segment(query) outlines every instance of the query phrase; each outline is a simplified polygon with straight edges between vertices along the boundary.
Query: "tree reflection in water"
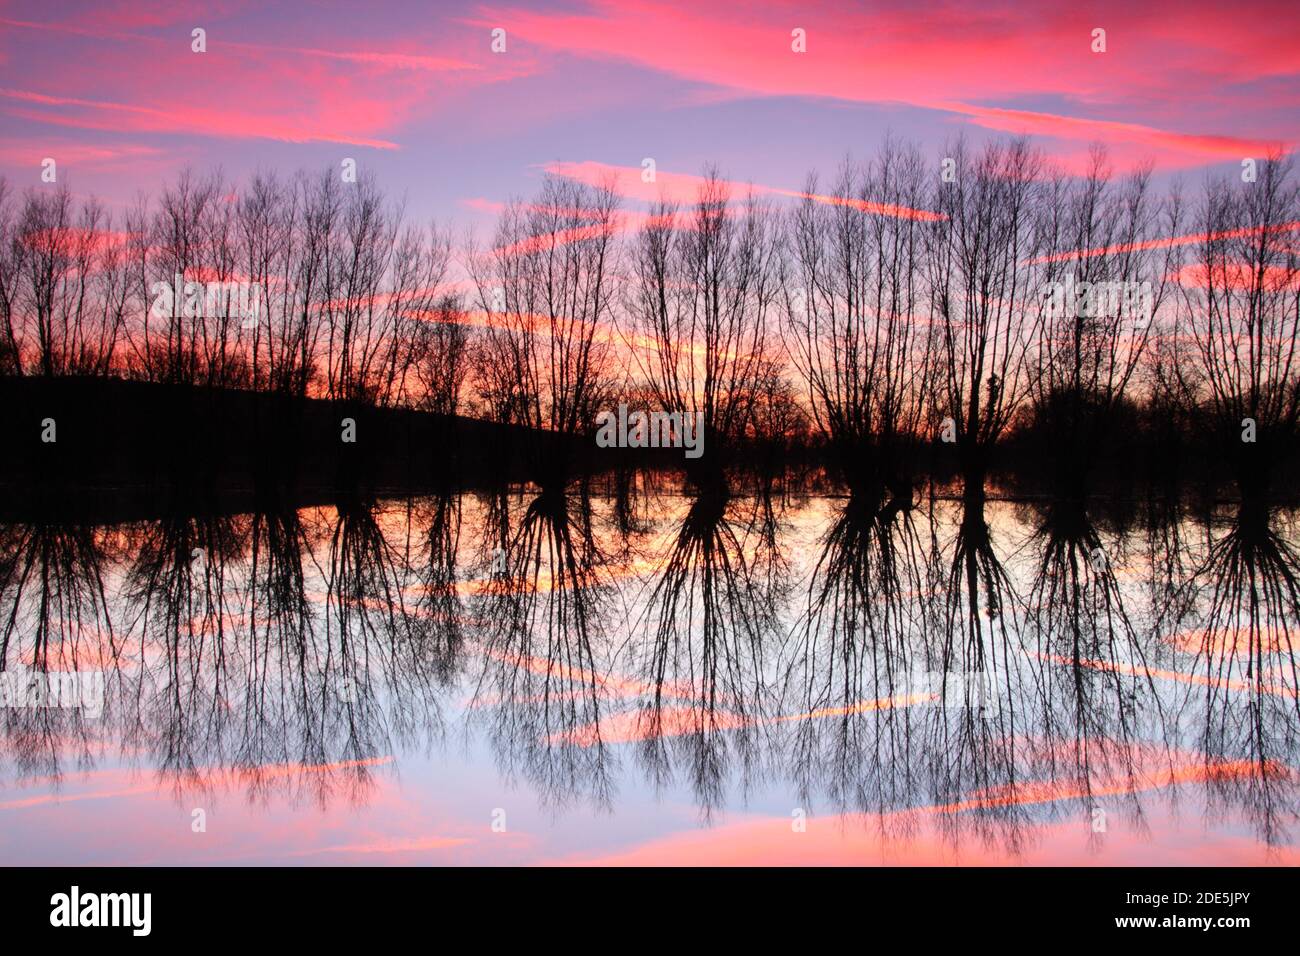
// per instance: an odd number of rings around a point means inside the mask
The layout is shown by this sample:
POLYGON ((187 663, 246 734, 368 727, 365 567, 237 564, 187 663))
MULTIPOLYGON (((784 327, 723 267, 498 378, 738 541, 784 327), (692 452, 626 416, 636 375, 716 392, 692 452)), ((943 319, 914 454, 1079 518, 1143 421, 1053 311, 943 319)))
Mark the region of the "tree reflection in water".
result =
POLYGON ((968 840, 1020 853, 1048 823, 1115 814, 1140 832, 1152 803, 1202 787, 1213 819, 1240 814, 1268 846, 1287 842, 1295 821, 1300 710, 1293 636, 1300 618, 1300 563, 1294 514, 1250 501, 1210 517, 1191 517, 1180 507, 1146 507, 1135 527, 1088 502, 1050 499, 1019 507, 977 494, 906 501, 811 498, 787 502, 714 492, 683 500, 661 482, 621 475, 606 495, 584 486, 538 493, 502 490, 375 501, 350 495, 329 506, 299 508, 268 498, 244 515, 178 507, 161 519, 98 527, 33 518, 0 528, 0 663, 8 675, 97 669, 106 675, 103 717, 61 708, 3 708, 3 779, 52 785, 111 756, 179 798, 233 788, 260 805, 282 797, 315 805, 364 804, 407 752, 440 745, 448 727, 489 743, 503 778, 525 786, 556 813, 580 805, 616 812, 627 791, 685 789, 704 818, 759 791, 789 790, 800 807, 855 814, 887 839, 903 840, 931 827, 954 847, 968 840))

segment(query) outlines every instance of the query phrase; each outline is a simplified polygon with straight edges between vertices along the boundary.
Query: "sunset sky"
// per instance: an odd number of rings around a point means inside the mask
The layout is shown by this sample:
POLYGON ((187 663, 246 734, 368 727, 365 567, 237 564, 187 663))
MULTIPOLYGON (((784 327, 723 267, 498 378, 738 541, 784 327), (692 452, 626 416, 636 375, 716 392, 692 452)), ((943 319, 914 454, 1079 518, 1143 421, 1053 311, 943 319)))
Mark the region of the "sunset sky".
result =
POLYGON ((939 160, 945 139, 1030 132, 1061 162, 1078 169, 1092 141, 1106 142, 1119 170, 1150 157, 1162 177, 1179 172, 1196 185, 1207 170, 1235 171, 1243 159, 1294 146, 1300 114, 1300 13, 1294 3, 992 4, 833 3, 829 4, 657 2, 302 4, 145 2, 107 4, 17 2, 0 4, 0 172, 15 186, 39 185, 42 158, 56 158, 60 181, 119 208, 142 190, 151 193, 183 167, 219 167, 236 180, 257 169, 319 169, 350 157, 408 203, 410 214, 465 225, 488 224, 504 199, 532 193, 546 167, 587 179, 623 167, 630 211, 646 208, 638 173, 645 157, 656 160, 660 187, 688 186, 706 162, 716 162, 726 177, 774 192, 798 190, 811 167, 830 175, 844 154, 868 155, 887 132, 918 141, 939 160), (191 52, 193 29, 206 30, 206 53, 191 52), (506 30, 505 53, 490 49, 495 28, 506 30), (1106 52, 1091 52, 1095 28, 1105 29, 1106 52), (806 53, 791 50, 794 29, 806 31, 806 53))

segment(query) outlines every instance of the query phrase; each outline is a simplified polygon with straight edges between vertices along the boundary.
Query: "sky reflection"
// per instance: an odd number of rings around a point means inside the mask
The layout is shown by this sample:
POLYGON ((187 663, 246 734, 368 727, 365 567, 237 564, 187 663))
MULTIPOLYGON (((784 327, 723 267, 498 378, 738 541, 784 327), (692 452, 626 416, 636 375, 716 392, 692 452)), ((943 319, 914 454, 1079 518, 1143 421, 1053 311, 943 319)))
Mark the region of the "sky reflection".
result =
POLYGON ((746 497, 712 503, 656 493, 638 522, 607 498, 492 492, 230 516, 181 516, 106 528, 34 522, 0 528, 0 604, 5 672, 103 670, 106 690, 102 717, 67 708, 9 706, 0 711, 0 859, 12 864, 264 863, 973 864, 1295 864, 1297 729, 1293 514, 1251 514, 1064 514, 1055 505, 927 499, 911 510, 867 510, 844 498, 792 498, 768 508, 746 497))

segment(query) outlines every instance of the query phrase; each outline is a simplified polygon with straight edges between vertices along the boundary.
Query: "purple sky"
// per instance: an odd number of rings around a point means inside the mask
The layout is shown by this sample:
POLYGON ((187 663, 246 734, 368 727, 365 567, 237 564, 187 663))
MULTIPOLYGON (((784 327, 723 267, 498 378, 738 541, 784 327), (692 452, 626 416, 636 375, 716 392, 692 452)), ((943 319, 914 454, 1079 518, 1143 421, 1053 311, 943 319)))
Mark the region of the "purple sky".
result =
POLYGON ((181 167, 220 166, 235 180, 258 168, 317 169, 351 157, 409 203, 411 214, 464 224, 488 223, 497 202, 533 191, 544 163, 592 163, 636 169, 651 156, 662 173, 696 174, 711 160, 731 179, 796 191, 811 167, 829 175, 845 153, 868 154, 887 131, 919 142, 938 159, 945 138, 1031 131, 1062 164, 1078 166, 1092 141, 1106 141, 1119 171, 1144 158, 1198 182, 1205 169, 1236 170, 1243 159, 1296 142, 1300 100, 1300 16, 1294 3, 982 4, 841 3, 766 3, 588 2, 515 4, 193 3, 169 1, 96 4, 17 2, 0 5, 0 172, 17 186, 39 185, 42 158, 56 158, 61 182, 117 205, 158 187, 181 167), (191 30, 206 29, 206 53, 192 52, 191 30), (490 49, 495 27, 506 30, 505 53, 490 49), (806 53, 792 50, 794 29, 805 30, 806 53), (1105 30, 1105 53, 1092 52, 1097 28, 1105 30))

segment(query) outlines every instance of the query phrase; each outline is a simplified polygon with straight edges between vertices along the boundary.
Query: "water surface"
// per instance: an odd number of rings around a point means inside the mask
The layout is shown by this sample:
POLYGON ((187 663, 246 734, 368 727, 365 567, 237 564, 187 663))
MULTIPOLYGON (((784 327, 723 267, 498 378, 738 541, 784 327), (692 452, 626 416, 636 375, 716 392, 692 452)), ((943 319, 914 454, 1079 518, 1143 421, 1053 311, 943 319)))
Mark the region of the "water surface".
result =
POLYGON ((11 706, 0 710, 0 860, 12 864, 398 863, 1293 864, 1300 713, 1292 640, 1299 617, 1295 515, 1228 504, 1201 515, 1163 503, 1089 504, 925 497, 907 511, 821 496, 701 502, 649 486, 633 497, 546 496, 524 491, 388 499, 230 516, 181 516, 107 526, 30 522, 0 527, 0 606, 6 674, 93 673, 104 677, 100 707, 11 706))

